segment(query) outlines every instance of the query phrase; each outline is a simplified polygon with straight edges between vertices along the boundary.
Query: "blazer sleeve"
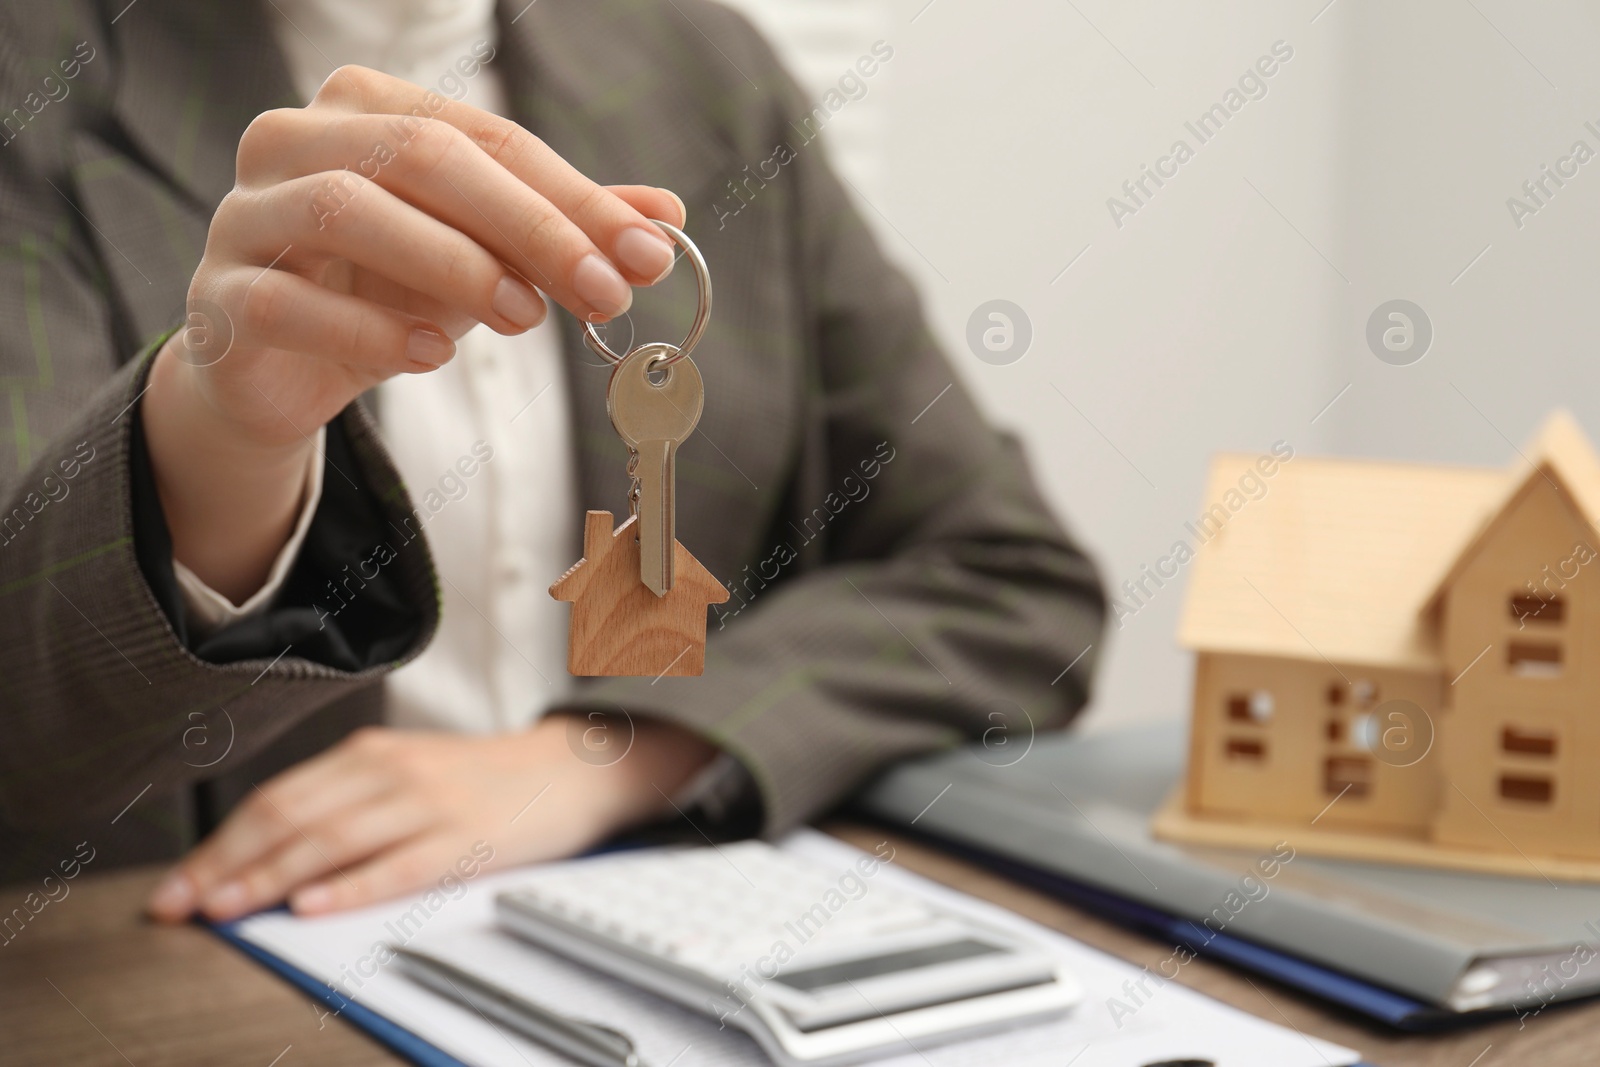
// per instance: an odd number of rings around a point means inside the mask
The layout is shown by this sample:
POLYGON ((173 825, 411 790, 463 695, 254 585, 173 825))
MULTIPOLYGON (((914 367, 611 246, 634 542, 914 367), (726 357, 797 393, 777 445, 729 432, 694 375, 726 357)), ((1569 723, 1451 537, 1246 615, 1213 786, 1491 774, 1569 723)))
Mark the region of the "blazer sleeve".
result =
MULTIPOLYGON (((366 684, 422 648, 434 630, 438 601, 431 563, 398 478, 369 419, 354 405, 330 429, 328 482, 347 487, 333 494, 360 523, 314 522, 308 565, 291 576, 294 604, 253 621, 249 632, 229 628, 189 647, 171 575, 170 549, 139 439, 139 406, 152 354, 164 339, 131 340, 85 218, 76 209, 60 131, 41 121, 0 149, 0 726, 0 822, 23 826, 114 813, 147 788, 166 792, 209 772, 186 763, 185 732, 226 712, 235 725, 235 754, 245 758, 316 709, 366 684), (333 627, 316 610, 325 580, 341 579, 350 607, 333 627), (349 580, 340 567, 372 572, 349 580)), ((21 99, 32 82, 27 64, 0 63, 0 99, 21 99)))
MULTIPOLYGON (((668 718, 699 732, 738 758, 759 791, 766 833, 777 833, 818 814, 890 761, 978 739, 993 762, 1020 758, 1035 732, 1063 726, 1085 704, 1100 643, 1106 605, 1094 566, 1043 503, 1016 441, 988 426, 928 330, 911 283, 883 255, 816 143, 795 148, 784 172, 748 210, 784 210, 795 262, 783 264, 807 293, 811 386, 808 429, 784 517, 773 534, 777 551, 736 578, 730 602, 712 609, 703 679, 609 679, 585 691, 584 706, 668 718), (826 536, 806 539, 821 523, 807 521, 816 508, 828 511, 826 536)), ((732 64, 761 83, 766 99, 764 145, 793 141, 811 109, 760 37, 742 18, 709 4, 694 4, 692 22, 717 43, 705 58, 706 69, 732 64)), ((743 81, 727 90, 730 99, 750 92, 743 81)))

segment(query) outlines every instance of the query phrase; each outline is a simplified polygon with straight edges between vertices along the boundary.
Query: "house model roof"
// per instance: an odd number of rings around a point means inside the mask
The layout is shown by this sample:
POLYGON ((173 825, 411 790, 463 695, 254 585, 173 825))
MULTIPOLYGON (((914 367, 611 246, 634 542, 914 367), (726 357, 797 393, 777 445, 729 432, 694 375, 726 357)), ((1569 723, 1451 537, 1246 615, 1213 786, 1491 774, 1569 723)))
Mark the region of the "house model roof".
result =
MULTIPOLYGON (((1298 457, 1279 465, 1262 499, 1248 500, 1197 550, 1179 633, 1180 642, 1189 648, 1421 669, 1438 669, 1437 636, 1426 623, 1424 610, 1470 555, 1491 525, 1534 479, 1549 478, 1600 531, 1600 460, 1572 416, 1558 411, 1506 470, 1298 457)), ((1213 461, 1205 498, 1207 506, 1223 500, 1255 462, 1254 455, 1222 454, 1213 461)))
POLYGON ((1507 512, 1510 504, 1539 482, 1547 482, 1563 495, 1573 510, 1595 530, 1600 532, 1600 459, 1575 419, 1566 411, 1557 411, 1548 418, 1532 442, 1522 450, 1512 475, 1507 479, 1501 496, 1469 542, 1430 591, 1429 606, 1438 599, 1473 557, 1487 535, 1507 512))

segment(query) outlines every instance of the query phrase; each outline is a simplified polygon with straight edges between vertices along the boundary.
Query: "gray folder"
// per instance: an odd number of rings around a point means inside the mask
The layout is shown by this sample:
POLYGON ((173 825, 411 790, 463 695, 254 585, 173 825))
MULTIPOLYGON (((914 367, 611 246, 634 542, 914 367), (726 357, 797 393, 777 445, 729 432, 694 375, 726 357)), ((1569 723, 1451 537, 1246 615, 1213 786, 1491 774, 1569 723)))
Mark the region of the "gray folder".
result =
POLYGON ((1137 901, 1223 932, 1278 949, 1453 1011, 1512 1007, 1524 1010, 1600 991, 1600 886, 1328 859, 1296 849, 1294 841, 1261 853, 1172 844, 1150 837, 1149 818, 1181 778, 1185 739, 1179 726, 1156 726, 1094 734, 1050 734, 988 747, 977 745, 902 765, 872 784, 861 797, 867 811, 877 816, 1137 901))

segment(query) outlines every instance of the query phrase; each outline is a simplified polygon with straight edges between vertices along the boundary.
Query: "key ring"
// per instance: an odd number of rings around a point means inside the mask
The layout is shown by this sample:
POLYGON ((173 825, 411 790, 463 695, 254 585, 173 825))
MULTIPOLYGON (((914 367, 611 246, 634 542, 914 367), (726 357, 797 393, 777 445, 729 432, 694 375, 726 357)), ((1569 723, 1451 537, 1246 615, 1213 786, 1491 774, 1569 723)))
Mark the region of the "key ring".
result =
MULTIPOLYGON (((698 292, 698 307, 687 336, 680 345, 660 344, 662 348, 672 349, 671 354, 658 359, 654 364, 660 368, 669 367, 688 356, 700 340, 707 326, 712 305, 712 288, 708 267, 700 251, 681 229, 658 220, 651 221, 682 247, 694 270, 698 292)), ((613 351, 601 337, 592 323, 584 322, 585 343, 589 349, 612 364, 619 363, 626 356, 613 351)))

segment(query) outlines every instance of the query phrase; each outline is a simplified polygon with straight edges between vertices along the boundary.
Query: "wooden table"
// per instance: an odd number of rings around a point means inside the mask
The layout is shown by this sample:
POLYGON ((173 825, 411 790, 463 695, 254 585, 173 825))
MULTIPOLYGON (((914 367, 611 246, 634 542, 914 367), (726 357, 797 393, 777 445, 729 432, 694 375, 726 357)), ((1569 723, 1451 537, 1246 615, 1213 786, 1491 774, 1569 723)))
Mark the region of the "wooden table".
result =
MULTIPOLYGON (((394 1065, 401 1062, 350 1025, 320 1013, 311 1001, 201 928, 161 928, 142 921, 139 907, 160 872, 152 867, 80 877, 67 897, 49 905, 0 952, 0 1064, 136 1067, 274 1067, 394 1065)), ((1521 1025, 1515 1020, 1439 1036, 1402 1036, 1371 1026, 1273 984, 1197 960, 1184 968, 1178 980, 1234 1007, 1358 1049, 1380 1067, 1492 1067, 1533 1064, 1543 1067, 1587 1067, 1600 1061, 1600 1003, 1550 1009, 1521 1025)), ((1154 967, 1172 951, 1169 946, 1144 938, 913 842, 862 825, 836 824, 829 831, 867 850, 888 837, 904 867, 995 902, 1136 964, 1154 967)), ((0 903, 6 910, 24 897, 28 887, 0 888, 0 903)))

